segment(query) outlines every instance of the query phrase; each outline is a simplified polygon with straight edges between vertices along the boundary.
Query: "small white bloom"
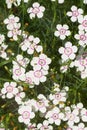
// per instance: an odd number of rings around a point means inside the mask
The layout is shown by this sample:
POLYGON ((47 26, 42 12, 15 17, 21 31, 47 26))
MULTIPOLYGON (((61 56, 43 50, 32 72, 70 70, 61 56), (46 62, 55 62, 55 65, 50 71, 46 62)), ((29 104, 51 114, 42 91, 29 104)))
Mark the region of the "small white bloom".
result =
POLYGON ((25 96, 25 92, 23 92, 23 88, 20 86, 18 86, 18 88, 19 92, 15 95, 15 100, 18 104, 22 104, 22 100, 25 96))
POLYGON ((66 123, 71 127, 75 124, 73 123, 78 123, 80 120, 79 114, 79 110, 77 109, 73 109, 73 110, 72 112, 70 107, 65 107, 65 118, 64 116, 63 120, 68 122, 66 123))
POLYGON ((40 54, 39 57, 34 57, 31 62, 31 65, 35 68, 37 68, 47 70, 49 69, 49 64, 51 63, 51 59, 49 58, 44 54, 40 54))
POLYGON ((25 69, 22 67, 17 66, 19 65, 14 65, 13 68, 13 74, 12 78, 15 80, 18 80, 25 81, 25 69))
POLYGON ((8 25, 7 26, 8 31, 9 30, 13 30, 14 29, 14 25, 15 27, 16 25, 19 21, 19 17, 15 16, 12 14, 10 15, 9 16, 9 17, 4 20, 4 24, 8 25))
POLYGON ((7 7, 9 10, 12 6, 13 3, 15 6, 19 6, 21 2, 21 0, 6 0, 7 7))
POLYGON ((31 20, 33 17, 34 19, 36 15, 38 18, 42 18, 43 16, 44 10, 45 12, 45 7, 43 6, 39 6, 41 5, 37 2, 36 2, 34 3, 33 3, 32 7, 28 8, 27 11, 29 13, 31 20))
POLYGON ((38 130, 53 130, 53 128, 50 124, 49 126, 49 122, 46 120, 44 120, 42 125, 40 122, 37 126, 38 130))
POLYGON ((67 12, 67 16, 72 17, 70 18, 72 22, 76 22, 81 15, 83 14, 83 10, 81 8, 77 8, 74 4, 71 8, 71 11, 67 12))
POLYGON ((68 65, 64 65, 60 67, 60 71, 63 73, 65 73, 68 69, 68 65))
POLYGON ((6 82, 5 81, 4 86, 1 90, 1 94, 4 95, 9 99, 13 98, 18 92, 18 88, 15 87, 17 86, 16 82, 10 82, 12 83, 6 82))
POLYGON ((78 126, 72 126, 72 130, 87 130, 87 126, 86 128, 85 125, 83 123, 79 123, 78 126))
POLYGON ((43 49, 41 45, 38 45, 40 41, 41 40, 37 37, 33 38, 35 37, 31 35, 23 41, 20 45, 22 50, 24 51, 28 51, 26 52, 31 55, 32 53, 33 55, 34 51, 37 51, 38 53, 42 51, 42 49, 43 49))
POLYGON ((23 56, 19 54, 19 55, 16 56, 16 60, 12 62, 14 66, 15 65, 19 65, 21 67, 26 67, 28 65, 29 61, 29 59, 28 58, 24 58, 23 56))
POLYGON ((7 59, 7 53, 4 51, 7 49, 8 45, 5 45, 3 42, 0 46, 0 57, 4 59, 7 59))
POLYGON ((6 37, 2 34, 0 34, 0 44, 2 44, 4 42, 5 38, 6 37))
POLYGON ((59 126, 61 123, 61 121, 64 117, 64 115, 61 111, 60 113, 60 109, 58 107, 54 107, 52 110, 48 111, 45 117, 47 120, 48 118, 49 124, 53 124, 54 123, 59 126))
POLYGON ((59 103, 64 103, 65 102, 67 98, 66 97, 67 93, 66 95, 66 91, 62 90, 59 89, 59 88, 55 88, 57 89, 54 89, 54 94, 50 94, 49 97, 50 100, 52 100, 54 105, 61 104, 59 103))
POLYGON ((57 29, 54 34, 56 37, 60 37, 61 40, 63 40, 67 37, 65 36, 69 36, 71 34, 69 30, 67 29, 69 29, 68 25, 64 24, 65 25, 58 24, 56 27, 57 29))
POLYGON ((29 106, 20 106, 19 111, 18 109, 18 113, 21 115, 18 117, 19 122, 29 125, 28 124, 31 122, 29 121, 35 117, 35 115, 32 111, 31 107, 29 106))
POLYGON ((16 24, 15 24, 13 29, 10 30, 10 28, 7 34, 7 35, 10 39, 12 37, 16 42, 18 39, 18 35, 21 35, 21 30, 19 30, 21 25, 20 23, 16 24))
POLYGON ((79 45, 82 45, 80 46, 85 47, 87 44, 87 33, 86 33, 83 31, 79 31, 79 34, 75 34, 74 38, 75 36, 75 39, 80 40, 78 41, 79 45))
POLYGON ((39 94, 37 98, 37 101, 33 100, 32 103, 35 109, 35 111, 40 111, 41 113, 45 113, 47 109, 47 107, 50 105, 48 104, 49 102, 44 95, 40 94, 39 94))
POLYGON ((70 42, 66 42, 65 45, 65 47, 60 47, 59 50, 58 50, 60 54, 62 54, 61 58, 62 58, 63 61, 69 60, 69 59, 73 60, 75 57, 75 53, 77 52, 78 48, 76 46, 72 46, 72 43, 70 42))
POLYGON ((85 30, 87 33, 87 15, 83 16, 81 16, 78 18, 78 22, 81 24, 78 26, 79 30, 85 30))
POLYGON ((25 75, 25 81, 28 85, 29 83, 29 88, 33 88, 34 87, 34 83, 32 77, 32 71, 28 71, 30 72, 26 72, 25 75))

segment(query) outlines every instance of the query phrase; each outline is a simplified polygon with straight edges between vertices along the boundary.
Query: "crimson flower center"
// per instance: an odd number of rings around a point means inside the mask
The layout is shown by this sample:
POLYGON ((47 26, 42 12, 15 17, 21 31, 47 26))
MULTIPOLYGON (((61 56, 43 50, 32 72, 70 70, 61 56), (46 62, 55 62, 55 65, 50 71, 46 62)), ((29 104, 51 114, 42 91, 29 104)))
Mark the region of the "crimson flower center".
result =
POLYGON ((36 7, 31 11, 35 14, 36 14, 40 12, 40 9, 37 7, 36 7))
POLYGON ((30 84, 32 84, 32 79, 30 77, 26 77, 26 82, 30 84))
POLYGON ((47 62, 43 59, 39 59, 38 63, 42 66, 44 66, 46 63, 47 62))
POLYGON ((30 113, 28 111, 24 111, 22 115, 23 118, 26 119, 30 118, 30 113))
POLYGON ((56 113, 55 112, 52 116, 53 119, 56 120, 59 118, 58 114, 56 113))
POLYGON ((82 66, 86 66, 87 64, 87 60, 86 59, 82 59, 81 58, 80 63, 82 66))
POLYGON ((61 28, 59 32, 60 32, 60 35, 64 35, 66 33, 66 29, 62 28, 61 28))
POLYGON ((13 87, 10 85, 6 87, 7 92, 11 93, 13 91, 13 87))
POLYGON ((86 27, 87 27, 87 20, 84 20, 82 23, 83 26, 86 27))
POLYGON ((73 16, 77 17, 79 14, 78 10, 76 10, 72 12, 72 16, 73 16))
POLYGON ((69 56, 70 55, 72 54, 72 48, 68 47, 67 46, 64 50, 64 53, 69 56))
POLYGON ((41 100, 37 102, 37 106, 40 108, 44 107, 45 106, 44 101, 41 100))
POLYGON ((34 73, 34 76, 38 78, 42 77, 43 74, 42 73, 40 70, 36 70, 34 73))
POLYGON ((19 76, 22 74, 20 67, 19 69, 16 69, 15 72, 16 75, 19 76))
POLYGON ((84 35, 80 35, 80 40, 85 41, 86 40, 86 36, 84 35))
POLYGON ((55 93, 55 97, 57 100, 61 99, 61 95, 62 94, 58 93, 56 95, 55 93))

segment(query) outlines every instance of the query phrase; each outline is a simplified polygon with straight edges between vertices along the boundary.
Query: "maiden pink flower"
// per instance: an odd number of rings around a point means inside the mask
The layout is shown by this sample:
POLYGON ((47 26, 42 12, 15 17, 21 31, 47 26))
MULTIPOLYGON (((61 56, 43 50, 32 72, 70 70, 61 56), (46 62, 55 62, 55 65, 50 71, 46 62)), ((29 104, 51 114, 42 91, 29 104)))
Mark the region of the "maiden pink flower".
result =
POLYGON ((79 45, 82 45, 80 46, 85 47, 87 44, 87 33, 86 33, 83 31, 79 31, 79 34, 75 34, 74 38, 75 36, 75 39, 80 40, 78 41, 79 45))
POLYGON ((54 123, 59 126, 61 123, 61 121, 64 117, 64 115, 61 111, 60 113, 60 109, 58 107, 54 107, 52 110, 48 111, 45 117, 46 117, 47 120, 48 118, 49 124, 53 124, 54 123))
POLYGON ((81 15, 83 14, 83 10, 81 8, 77 8, 74 4, 71 8, 71 9, 72 10, 67 12, 67 16, 72 17, 70 18, 72 22, 76 22, 81 15))
POLYGON ((17 86, 16 82, 10 82, 12 83, 6 82, 5 81, 4 86, 1 90, 2 98, 4 97, 5 99, 5 96, 9 99, 13 98, 18 92, 19 91, 18 88, 15 87, 17 86))
POLYGON ((69 30, 67 29, 69 29, 68 25, 64 24, 65 25, 58 24, 56 27, 57 29, 54 34, 56 37, 60 37, 61 40, 63 40, 67 37, 65 36, 69 36, 71 34, 69 30))
POLYGON ((43 16, 44 10, 45 12, 45 7, 43 6, 39 6, 41 5, 37 2, 36 2, 34 3, 33 3, 32 7, 28 8, 27 11, 29 14, 30 15, 30 19, 35 18, 36 15, 38 18, 42 18, 43 16))
POLYGON ((31 122, 29 121, 35 117, 34 111, 33 113, 32 110, 30 106, 20 106, 19 111, 18 109, 18 113, 21 115, 18 117, 18 121, 21 123, 23 123, 27 125, 31 122))
POLYGON ((51 59, 46 56, 46 55, 42 53, 42 54, 39 55, 39 57, 34 57, 31 62, 31 65, 35 68, 37 68, 47 70, 49 69, 49 64, 51 63, 51 59))
POLYGON ((75 53, 76 53, 78 49, 77 46, 74 45, 73 47, 71 42, 66 42, 65 45, 65 47, 60 47, 58 51, 59 51, 59 53, 63 55, 61 57, 63 61, 70 60, 68 59, 73 60, 75 57, 75 53))

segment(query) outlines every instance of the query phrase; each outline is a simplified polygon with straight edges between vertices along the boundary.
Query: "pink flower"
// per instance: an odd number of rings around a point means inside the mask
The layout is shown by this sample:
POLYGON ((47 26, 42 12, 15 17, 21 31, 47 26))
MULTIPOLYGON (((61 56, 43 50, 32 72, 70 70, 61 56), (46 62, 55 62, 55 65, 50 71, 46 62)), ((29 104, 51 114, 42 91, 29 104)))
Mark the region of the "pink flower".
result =
POLYGON ((40 5, 38 2, 35 2, 35 4, 34 2, 32 6, 34 6, 29 8, 28 7, 27 11, 30 15, 31 20, 33 17, 34 19, 36 15, 38 18, 42 18, 43 16, 43 12, 45 11, 45 7, 41 6, 40 5))
POLYGON ((18 88, 16 88, 17 84, 14 82, 8 83, 10 82, 6 82, 5 81, 4 86, 1 90, 2 98, 5 98, 5 96, 10 99, 11 98, 13 98, 18 92, 18 88))
POLYGON ((36 116, 35 115, 32 111, 31 107, 29 106, 20 106, 19 111, 18 109, 18 113, 21 115, 18 117, 19 122, 23 123, 22 122, 25 124, 29 124, 31 119, 32 119, 36 116))
POLYGON ((61 54, 63 55, 61 56, 63 61, 69 60, 69 59, 73 60, 75 57, 75 53, 76 53, 78 49, 77 46, 72 46, 72 43, 71 42, 67 42, 66 44, 65 42, 65 47, 60 47, 58 51, 59 51, 60 55, 61 54))
POLYGON ((65 25, 58 24, 56 27, 57 29, 54 34, 56 37, 60 37, 61 40, 63 40, 67 37, 65 36, 69 36, 71 34, 69 30, 67 29, 69 29, 68 25, 64 24, 65 25))
POLYGON ((51 63, 51 59, 49 58, 44 54, 40 54, 39 57, 34 57, 31 62, 31 65, 35 68, 37 68, 47 70, 49 69, 49 64, 51 63))
POLYGON ((71 17, 71 21, 74 22, 76 22, 81 15, 83 14, 83 10, 80 8, 78 9, 74 4, 71 8, 71 9, 72 10, 67 12, 67 16, 71 17))

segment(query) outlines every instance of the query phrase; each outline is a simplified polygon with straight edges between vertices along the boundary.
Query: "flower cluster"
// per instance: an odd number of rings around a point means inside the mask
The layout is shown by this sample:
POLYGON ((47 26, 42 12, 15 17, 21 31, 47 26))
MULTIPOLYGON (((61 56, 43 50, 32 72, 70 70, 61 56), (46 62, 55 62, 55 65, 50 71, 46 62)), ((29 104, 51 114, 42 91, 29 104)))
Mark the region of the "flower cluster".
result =
POLYGON ((8 46, 9 45, 7 45, 4 43, 5 37, 3 34, 0 34, 0 57, 4 59, 8 59, 7 55, 6 50, 8 46))
MULTIPOLYGON (((87 65, 86 60, 87 62, 87 58, 86 54, 85 49, 87 45, 87 24, 86 26, 87 20, 87 15, 83 15, 83 10, 81 8, 77 8, 74 4, 71 8, 71 11, 69 11, 65 14, 69 17, 72 17, 69 19, 73 22, 78 22, 78 29, 79 29, 77 34, 74 35, 74 39, 79 43, 77 45, 72 43, 69 41, 65 42, 65 47, 60 47, 58 50, 58 51, 61 55, 63 65, 60 67, 60 71, 63 73, 67 71, 69 67, 72 68, 72 67, 76 67, 76 70, 80 72, 82 80, 83 79, 87 77, 87 65)), ((59 35, 61 40, 65 40, 66 36, 70 35, 70 31, 65 30, 68 29, 69 28, 67 24, 66 26, 67 28, 65 29, 64 26, 66 25, 61 26, 63 25, 57 25, 57 27, 58 31, 55 31, 54 35, 58 37, 59 37, 59 35)))
MULTIPOLYGON (((87 82, 82 80, 83 79, 87 78, 87 22, 87 16, 84 12, 87 0, 83 0, 83 1, 79 3, 78 7, 75 5, 71 5, 70 11, 67 10, 67 7, 62 7, 64 3, 69 3, 69 1, 59 0, 50 0, 46 5, 45 0, 40 1, 20 0, 5 0, 6 7, 3 2, 2 6, 6 8, 1 17, 1 9, 0 12, 0 60, 0 104, 0 129, 3 130, 24 130, 62 130, 87 130, 87 109, 83 102, 82 104, 83 98, 81 92, 85 90, 84 86, 86 86, 87 82), (77 71, 77 76, 81 75, 81 81, 76 77, 75 84, 73 78, 68 75, 73 72, 77 71), (62 75, 66 72, 70 72, 68 74, 62 75), (73 81, 68 81, 71 77, 73 81), (60 10, 63 9, 63 11, 60 10)), ((71 4, 74 2, 72 0, 71 4)))
POLYGON ((4 20, 4 24, 8 25, 6 26, 8 30, 7 36, 10 38, 13 38, 16 42, 18 39, 18 35, 21 35, 21 29, 20 31, 21 24, 17 22, 19 22, 19 17, 15 16, 12 14, 10 15, 9 16, 9 17, 4 20))

